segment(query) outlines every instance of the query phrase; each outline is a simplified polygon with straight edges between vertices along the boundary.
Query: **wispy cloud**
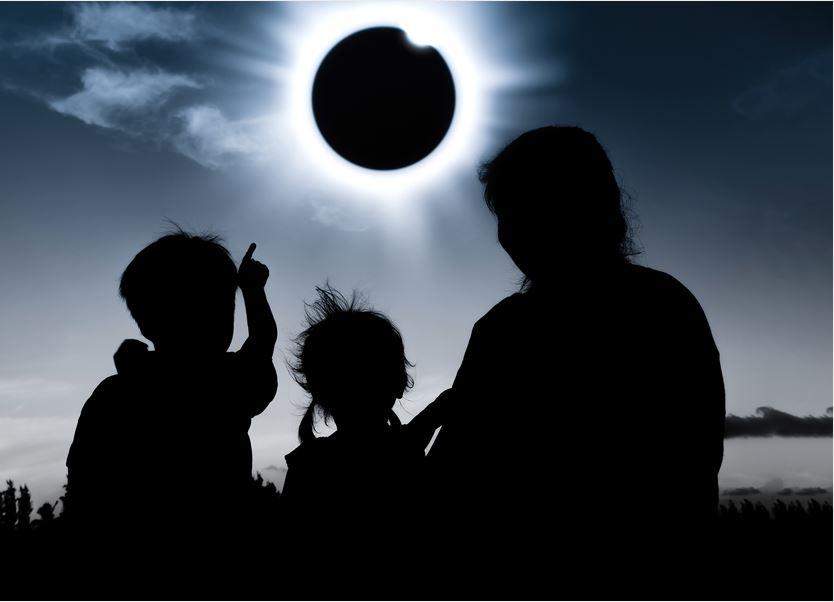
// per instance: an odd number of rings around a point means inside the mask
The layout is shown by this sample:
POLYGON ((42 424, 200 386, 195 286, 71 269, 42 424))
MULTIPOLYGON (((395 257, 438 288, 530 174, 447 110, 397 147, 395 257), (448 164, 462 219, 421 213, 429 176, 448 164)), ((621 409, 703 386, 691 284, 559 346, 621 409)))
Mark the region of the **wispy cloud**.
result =
POLYGON ((769 80, 748 89, 734 100, 733 107, 736 111, 747 118, 756 119, 779 115, 794 116, 811 107, 817 107, 829 111, 832 97, 832 54, 830 50, 810 57, 790 67, 779 71, 769 80))
POLYGON ((121 50, 126 43, 154 39, 173 42, 191 39, 196 32, 194 15, 188 11, 177 9, 153 7, 144 3, 81 3, 72 5, 74 24, 71 34, 73 38, 87 42, 100 42, 112 50, 121 50))
POLYGON ((100 45, 111 51, 118 52, 124 51, 132 43, 154 40, 174 43, 187 41, 199 37, 196 17, 189 9, 154 6, 150 4, 128 2, 96 3, 81 2, 66 4, 71 20, 63 27, 39 35, 16 38, 8 42, 14 46, 24 48, 54 48, 67 45, 88 46, 100 45))
POLYGON ((76 117, 88 124, 111 128, 119 127, 126 116, 161 105, 178 89, 201 87, 198 83, 188 76, 157 71, 140 70, 131 72, 124 72, 108 68, 94 67, 85 70, 82 76, 82 90, 62 99, 54 100, 49 103, 52 108, 58 112, 76 117))
POLYGON ((332 204, 329 200, 310 194, 306 199, 312 209, 312 219, 325 226, 336 228, 349 232, 360 232, 366 230, 369 226, 371 217, 368 211, 352 206, 332 204))
POLYGON ((178 151, 204 166, 213 169, 223 168, 240 159, 257 155, 263 150, 264 146, 258 139, 250 124, 228 120, 218 108, 208 105, 190 106, 180 111, 178 116, 183 128, 174 138, 174 145, 178 151))

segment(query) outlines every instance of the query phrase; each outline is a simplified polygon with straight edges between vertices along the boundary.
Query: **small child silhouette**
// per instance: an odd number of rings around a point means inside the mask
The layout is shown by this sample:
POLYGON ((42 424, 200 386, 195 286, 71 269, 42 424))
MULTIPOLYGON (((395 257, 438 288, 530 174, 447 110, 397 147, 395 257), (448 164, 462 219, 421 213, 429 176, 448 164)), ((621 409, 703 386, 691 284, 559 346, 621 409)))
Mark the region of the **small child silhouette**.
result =
POLYGON ((118 374, 103 380, 83 407, 67 461, 68 471, 68 514, 84 532, 135 546, 161 535, 174 547, 178 541, 193 546, 198 533, 220 541, 223 535, 242 531, 247 492, 251 481, 251 447, 248 436, 251 418, 262 412, 274 397, 278 386, 272 358, 277 329, 263 289, 269 274, 267 267, 251 258, 256 246, 251 244, 238 270, 225 247, 213 236, 197 236, 179 230, 150 244, 132 260, 121 277, 120 292, 143 335, 155 345, 152 352, 141 341, 126 340, 114 356, 118 374), (236 289, 242 289, 250 335, 238 353, 226 352, 232 340, 236 289))
POLYGON ((328 286, 316 289, 319 299, 306 306, 307 329, 298 337, 295 361, 291 367, 297 382, 310 394, 311 400, 299 427, 300 446, 286 456, 288 471, 282 497, 287 517, 293 522, 297 514, 328 517, 328 523, 342 542, 394 537, 394 542, 403 535, 391 524, 395 512, 406 517, 421 492, 425 449, 442 421, 448 395, 443 395, 406 425, 402 425, 391 408, 412 384, 401 336, 395 325, 384 315, 372 309, 354 293, 350 299, 328 286), (336 432, 327 437, 315 437, 315 419, 317 414, 335 423, 336 432))

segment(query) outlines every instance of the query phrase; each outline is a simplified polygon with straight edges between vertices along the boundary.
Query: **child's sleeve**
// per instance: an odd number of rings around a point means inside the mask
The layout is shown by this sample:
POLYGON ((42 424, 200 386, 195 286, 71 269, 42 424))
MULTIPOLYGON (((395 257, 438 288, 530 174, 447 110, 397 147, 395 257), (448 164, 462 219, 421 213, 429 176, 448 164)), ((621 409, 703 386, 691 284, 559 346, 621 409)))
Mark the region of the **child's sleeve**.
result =
POLYGON ((250 418, 258 415, 264 411, 274 398, 277 392, 277 374, 272 358, 261 353, 253 352, 245 342, 240 351, 228 354, 233 365, 233 385, 236 389, 232 396, 237 399, 250 418))
POLYGON ((290 517, 305 513, 310 512, 316 504, 323 501, 316 492, 317 484, 321 482, 321 476, 316 469, 316 463, 311 456, 312 450, 310 444, 303 444, 285 457, 288 469, 281 494, 281 499, 285 506, 285 515, 290 517))
POLYGON ((68 514, 72 514, 73 520, 83 524, 99 520, 98 513, 102 505, 108 505, 112 492, 108 487, 112 466, 111 460, 114 454, 113 444, 106 435, 117 429, 107 411, 117 398, 116 377, 109 377, 98 386, 84 405, 79 418, 66 462, 68 472, 67 499, 68 514))

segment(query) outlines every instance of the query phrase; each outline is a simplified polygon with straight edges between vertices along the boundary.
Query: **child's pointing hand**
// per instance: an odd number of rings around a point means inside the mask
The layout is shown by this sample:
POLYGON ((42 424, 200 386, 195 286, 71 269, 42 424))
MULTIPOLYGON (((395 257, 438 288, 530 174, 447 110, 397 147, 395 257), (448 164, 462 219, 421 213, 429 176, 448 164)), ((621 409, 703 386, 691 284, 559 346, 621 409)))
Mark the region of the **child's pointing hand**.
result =
POLYGON ((238 277, 239 285, 242 290, 253 290, 264 287, 269 275, 269 270, 267 266, 260 262, 253 259, 253 254, 256 248, 256 244, 252 243, 247 250, 241 262, 238 272, 238 277))

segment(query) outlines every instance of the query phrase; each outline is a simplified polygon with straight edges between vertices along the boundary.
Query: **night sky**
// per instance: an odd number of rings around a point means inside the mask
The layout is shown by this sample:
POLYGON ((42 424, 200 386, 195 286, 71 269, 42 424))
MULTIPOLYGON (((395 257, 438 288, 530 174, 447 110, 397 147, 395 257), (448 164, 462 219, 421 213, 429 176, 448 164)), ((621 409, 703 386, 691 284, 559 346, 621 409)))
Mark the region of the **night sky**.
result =
MULTIPOLYGON (((80 408, 99 381, 113 373, 112 354, 123 338, 141 338, 117 292, 118 276, 136 252, 175 222, 185 228, 219 232, 237 260, 253 240, 272 273, 266 289, 279 323, 279 396, 251 428, 256 469, 279 467, 293 446, 304 397, 284 368, 291 338, 302 329, 302 304, 325 279, 343 290, 359 288, 401 327, 417 386, 396 410, 406 420, 452 383, 474 321, 519 285, 520 275, 497 244, 494 223, 481 200, 476 167, 520 132, 549 123, 577 124, 595 133, 609 152, 634 214, 642 263, 670 272, 691 289, 705 309, 722 357, 729 413, 747 416, 763 405, 800 415, 822 415, 832 403, 832 7, 829 3, 659 4, 376 4, 375 20, 402 19, 422 36, 437 32, 462 96, 448 142, 415 169, 386 179, 333 160, 306 116, 311 49, 339 41, 337 26, 367 17, 369 8, 358 4, 1 4, 0 8, 0 477, 29 482, 37 499, 56 495, 65 476, 63 465, 80 408)), ((831 486, 831 438, 742 440, 728 441, 723 486, 831 486)), ((245 339, 245 319, 239 303, 234 349, 245 339)), ((527 420, 508 399, 507 420, 527 420)), ((281 472, 270 468, 263 475, 281 482, 281 472)))

